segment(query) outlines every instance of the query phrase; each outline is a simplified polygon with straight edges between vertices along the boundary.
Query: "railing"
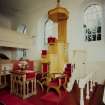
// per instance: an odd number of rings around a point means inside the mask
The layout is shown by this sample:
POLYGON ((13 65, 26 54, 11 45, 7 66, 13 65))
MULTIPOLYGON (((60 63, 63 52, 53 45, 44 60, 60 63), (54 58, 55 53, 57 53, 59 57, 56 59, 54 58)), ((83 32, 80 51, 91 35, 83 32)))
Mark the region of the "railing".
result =
POLYGON ((86 76, 86 77, 79 80, 79 84, 80 92, 80 105, 84 105, 84 93, 83 92, 85 91, 83 91, 85 87, 86 86, 87 86, 86 91, 86 98, 88 101, 90 97, 89 93, 89 89, 92 93, 93 90, 94 82, 92 81, 93 73, 90 73, 90 74, 86 76), (89 80, 90 82, 90 89, 89 86, 89 80))
POLYGON ((26 76, 25 72, 15 73, 16 72, 11 72, 11 93, 20 97, 24 99, 36 94, 36 76, 35 78, 27 79, 26 80, 26 76))
POLYGON ((76 79, 75 76, 77 72, 78 71, 74 70, 74 66, 72 66, 72 69, 71 76, 67 85, 66 91, 67 90, 69 92, 72 90, 74 83, 76 79))
POLYGON ((104 86, 104 91, 103 98, 103 102, 105 105, 105 88, 104 86))
POLYGON ((84 78, 78 79, 77 81, 75 74, 76 76, 77 71, 76 73, 76 69, 72 74, 72 75, 67 85, 67 90, 69 93, 72 89, 75 81, 76 79, 78 86, 79 84, 80 92, 80 105, 84 105, 84 92, 83 94, 85 86, 87 86, 86 91, 86 98, 88 101, 90 97, 89 92, 89 91, 92 92, 93 90, 93 86, 95 85, 93 81, 92 80, 93 74, 95 73, 89 73, 89 75, 88 75, 84 78), (89 83, 90 83, 90 89, 89 87, 89 83), (89 82, 89 81, 90 81, 90 82, 89 82))

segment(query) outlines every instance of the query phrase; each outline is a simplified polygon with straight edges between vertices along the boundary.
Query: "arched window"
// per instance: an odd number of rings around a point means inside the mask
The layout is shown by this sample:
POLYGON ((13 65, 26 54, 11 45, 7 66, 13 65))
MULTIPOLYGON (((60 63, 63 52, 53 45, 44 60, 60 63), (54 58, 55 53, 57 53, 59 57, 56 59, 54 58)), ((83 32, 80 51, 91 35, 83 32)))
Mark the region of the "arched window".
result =
POLYGON ((47 41, 48 37, 53 36, 51 37, 56 37, 57 39, 58 35, 58 27, 57 23, 55 23, 49 19, 48 20, 46 23, 44 28, 45 28, 44 32, 45 36, 44 34, 44 41, 46 45, 47 43, 47 41))
POLYGON ((93 4, 89 6, 88 6, 85 11, 84 14, 84 27, 83 25, 85 32, 85 40, 88 41, 98 41, 102 39, 102 34, 101 36, 102 32, 102 9, 100 5, 93 4))

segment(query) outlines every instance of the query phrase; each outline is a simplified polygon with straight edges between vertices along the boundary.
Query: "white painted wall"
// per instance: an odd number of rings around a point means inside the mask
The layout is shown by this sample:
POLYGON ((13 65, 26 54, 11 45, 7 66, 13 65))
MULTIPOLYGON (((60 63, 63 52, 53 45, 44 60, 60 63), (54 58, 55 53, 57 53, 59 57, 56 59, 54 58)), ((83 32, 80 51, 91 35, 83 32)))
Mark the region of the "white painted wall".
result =
POLYGON ((16 30, 12 30, 13 18, 8 17, 10 16, 5 16, 1 14, 0 15, 0 47, 1 45, 0 49, 0 53, 2 53, 6 55, 11 59, 21 59, 19 58, 23 57, 23 51, 21 51, 17 49, 14 50, 10 48, 11 49, 7 48, 9 49, 2 49, 2 47, 8 47, 19 48, 23 48, 27 49, 31 48, 32 44, 32 38, 29 36, 25 35, 21 33, 16 32, 16 30))
POLYGON ((11 19, 8 17, 1 14, 0 15, 0 27, 2 27, 11 29, 12 25, 11 23, 11 19))

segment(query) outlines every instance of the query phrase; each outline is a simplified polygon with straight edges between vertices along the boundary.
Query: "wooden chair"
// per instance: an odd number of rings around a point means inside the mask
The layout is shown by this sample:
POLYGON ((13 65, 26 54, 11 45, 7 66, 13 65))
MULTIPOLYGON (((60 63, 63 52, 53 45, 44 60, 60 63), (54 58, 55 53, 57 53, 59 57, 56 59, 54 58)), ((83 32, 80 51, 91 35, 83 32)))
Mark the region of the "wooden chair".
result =
POLYGON ((46 84, 46 78, 48 75, 49 68, 49 64, 47 58, 47 52, 48 54, 47 50, 42 50, 41 53, 41 71, 39 73, 38 71, 36 76, 37 82, 40 86, 43 92, 44 89, 44 85, 46 84))
POLYGON ((46 84, 47 79, 48 75, 48 68, 49 64, 47 63, 42 63, 41 66, 42 66, 41 71, 37 73, 36 78, 37 82, 41 87, 42 91, 44 91, 44 87, 46 84))
POLYGON ((29 60, 25 60, 24 62, 20 61, 15 61, 13 65, 13 70, 11 72, 11 93, 12 93, 24 99, 36 94, 36 75, 34 69, 34 62, 29 60))
POLYGON ((60 96, 60 90, 61 88, 66 89, 67 81, 68 83, 70 76, 71 78, 71 73, 72 65, 71 64, 67 64, 67 65, 63 74, 61 73, 54 73, 50 75, 54 75, 50 77, 52 77, 52 78, 50 82, 48 83, 48 87, 47 92, 48 92, 52 89, 56 91, 58 95, 59 94, 60 96))

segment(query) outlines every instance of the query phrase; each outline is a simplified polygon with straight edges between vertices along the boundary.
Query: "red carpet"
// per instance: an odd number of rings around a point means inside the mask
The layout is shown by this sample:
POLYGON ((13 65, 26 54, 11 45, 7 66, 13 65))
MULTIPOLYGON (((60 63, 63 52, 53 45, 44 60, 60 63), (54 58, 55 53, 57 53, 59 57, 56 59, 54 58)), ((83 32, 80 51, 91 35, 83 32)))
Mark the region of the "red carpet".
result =
MULTIPOLYGON (((38 95, 35 95, 27 99, 23 100, 20 98, 11 94, 10 93, 8 90, 0 90, 0 101, 4 103, 6 104, 4 105, 79 105, 79 101, 80 97, 79 94, 80 94, 78 86, 75 84, 73 88, 72 92, 68 93, 64 91, 62 91, 61 96, 57 96, 59 95, 54 92, 45 93, 40 91, 40 89, 37 94, 38 95)), ((96 90, 95 88, 94 94, 92 94, 92 99, 88 100, 90 101, 89 104, 85 102, 85 105, 101 105, 103 92, 104 86, 96 86, 96 90)))
POLYGON ((11 94, 10 93, 10 92, 6 90, 2 90, 1 92, 0 90, 0 101, 1 101, 7 105, 42 105, 44 104, 40 101, 40 97, 44 94, 42 93, 38 93, 38 94, 27 99, 23 100, 20 98, 11 94))
POLYGON ((65 92, 63 92, 61 97, 60 98, 57 94, 53 93, 49 94, 51 93, 45 94, 41 92, 40 92, 36 95, 24 100, 23 100, 20 98, 11 94, 10 93, 10 92, 6 90, 2 90, 1 92, 0 90, 0 101, 6 104, 7 105, 55 105, 57 104, 55 103, 59 103, 63 102, 63 100, 66 96, 67 98, 67 93, 65 92), (48 102, 45 100, 44 102, 44 97, 48 96, 46 97, 49 97, 46 99, 50 99, 48 98, 52 99, 48 102), (55 104, 53 104, 54 102, 55 104))
POLYGON ((23 100, 18 97, 12 95, 7 91, 3 90, 5 91, 0 91, 0 101, 1 101, 7 105, 32 105, 32 104, 27 102, 23 100))

